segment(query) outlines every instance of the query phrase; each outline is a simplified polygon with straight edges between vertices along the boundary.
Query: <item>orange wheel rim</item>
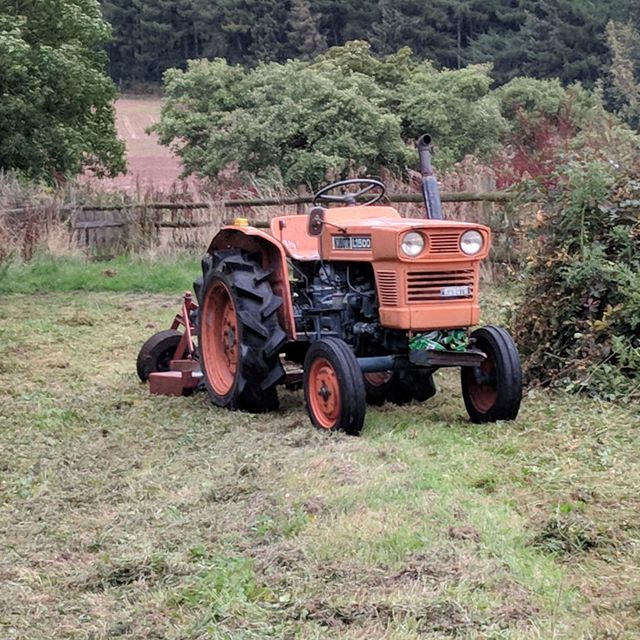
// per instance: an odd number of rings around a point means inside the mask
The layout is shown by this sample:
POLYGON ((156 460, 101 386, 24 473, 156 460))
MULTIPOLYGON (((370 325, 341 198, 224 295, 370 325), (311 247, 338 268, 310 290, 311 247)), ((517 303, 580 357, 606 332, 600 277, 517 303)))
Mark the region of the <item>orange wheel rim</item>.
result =
POLYGON ((239 348, 238 323, 235 309, 231 295, 227 287, 221 282, 215 282, 207 292, 202 306, 201 355, 208 380, 216 394, 225 395, 232 389, 235 379, 238 366, 239 348))
POLYGON ((341 403, 339 382, 334 368, 326 358, 317 358, 311 365, 309 373, 308 392, 308 400, 313 415, 321 428, 330 429, 336 425, 341 411, 341 403))
MULTIPOLYGON (((478 411, 482 413, 486 413, 495 405, 497 398, 497 390, 495 386, 490 384, 477 384, 474 380, 469 388, 469 394, 473 404, 478 411)), ((480 366, 480 370, 483 377, 488 377, 495 372, 495 366, 492 360, 486 359, 480 366)))

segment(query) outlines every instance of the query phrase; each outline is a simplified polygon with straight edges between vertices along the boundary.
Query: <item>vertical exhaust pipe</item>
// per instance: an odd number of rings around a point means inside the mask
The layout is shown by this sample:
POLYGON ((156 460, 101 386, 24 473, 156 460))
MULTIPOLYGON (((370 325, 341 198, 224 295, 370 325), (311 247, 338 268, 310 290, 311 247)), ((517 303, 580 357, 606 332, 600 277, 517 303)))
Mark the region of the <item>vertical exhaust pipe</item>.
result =
POLYGON ((433 172, 431 161, 431 135, 425 134, 418 139, 417 146, 419 156, 422 179, 422 193, 426 211, 426 217, 429 219, 443 219, 441 201, 437 180, 433 172))

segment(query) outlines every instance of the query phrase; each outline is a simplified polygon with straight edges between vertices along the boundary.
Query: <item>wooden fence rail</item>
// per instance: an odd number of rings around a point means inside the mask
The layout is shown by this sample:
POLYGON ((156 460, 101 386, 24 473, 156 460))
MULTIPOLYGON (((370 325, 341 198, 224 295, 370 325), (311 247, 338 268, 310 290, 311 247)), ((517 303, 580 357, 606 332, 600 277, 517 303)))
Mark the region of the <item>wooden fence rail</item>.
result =
MULTIPOLYGON (((242 199, 232 199, 219 202, 188 202, 182 203, 172 202, 127 203, 112 205, 64 205, 58 208, 59 211, 68 212, 82 211, 87 212, 151 210, 179 211, 184 210, 202 210, 217 206, 222 206, 226 208, 243 207, 278 206, 309 204, 314 201, 313 195, 306 196, 291 196, 268 198, 242 199)), ((493 202, 504 203, 513 199, 515 194, 507 191, 481 192, 463 191, 465 192, 445 192, 441 194, 442 201, 458 203, 467 202, 493 202)), ((391 193, 386 196, 387 201, 393 203, 422 203, 422 197, 421 193, 391 193)), ((35 211, 38 207, 0 209, 0 215, 18 215, 35 211)))
MULTIPOLYGON (((8 209, 0 209, 0 218, 8 216, 10 225, 37 225, 40 215, 45 219, 57 219, 68 227, 74 242, 94 252, 103 253, 117 252, 128 246, 153 246, 164 233, 179 247, 194 243, 194 236, 188 231, 228 223, 222 214, 223 209, 277 206, 296 206, 299 214, 304 212, 303 206, 314 202, 313 195, 302 194, 297 196, 239 199, 203 202, 145 202, 101 205, 97 204, 56 206, 52 203, 31 207, 8 209), (183 235, 176 235, 176 230, 183 230, 183 235)), ((503 191, 479 192, 443 192, 440 197, 444 203, 483 203, 483 208, 495 203, 507 203, 515 198, 515 193, 503 191)), ((422 195, 418 193, 389 193, 385 199, 390 203, 422 203, 422 195)), ((252 219, 251 224, 258 226, 269 226, 265 220, 252 219)))
MULTIPOLYGON (((78 207, 82 210, 98 211, 131 210, 145 209, 154 210, 188 210, 207 209, 216 204, 215 202, 207 203, 189 203, 156 202, 152 203, 141 203, 130 205, 105 205, 101 206, 89 205, 78 207)), ((240 207, 281 206, 287 206, 313 203, 314 199, 312 195, 303 196, 245 199, 233 199, 224 201, 219 204, 227 208, 240 207)), ((505 191, 489 192, 443 192, 440 199, 444 202, 498 202, 502 203, 510 201, 515 197, 514 193, 505 191)), ((386 196, 386 200, 392 203, 423 203, 422 195, 418 193, 391 193, 386 196)))

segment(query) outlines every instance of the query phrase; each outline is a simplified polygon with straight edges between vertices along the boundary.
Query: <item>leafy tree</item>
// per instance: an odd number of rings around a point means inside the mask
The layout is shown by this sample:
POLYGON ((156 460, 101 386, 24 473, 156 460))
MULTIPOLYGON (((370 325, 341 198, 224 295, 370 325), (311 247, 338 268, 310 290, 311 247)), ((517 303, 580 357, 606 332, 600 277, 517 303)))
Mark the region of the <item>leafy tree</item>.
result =
POLYGON ((490 92, 491 81, 489 65, 470 66, 464 69, 438 71, 431 65, 424 63, 412 74, 410 79, 397 94, 398 111, 402 118, 403 134, 406 139, 414 139, 422 133, 429 132, 437 143, 438 151, 436 161, 441 167, 462 159, 467 154, 474 153, 485 155, 494 150, 507 129, 507 123, 501 115, 498 101, 490 92))
POLYGON ((550 124, 556 128, 564 125, 574 133, 588 122, 591 110, 597 103, 597 96, 577 84, 566 89, 558 79, 548 80, 541 80, 530 78, 516 78, 495 91, 495 95, 499 102, 502 115, 509 123, 509 127, 515 138, 527 142, 531 129, 543 124, 550 124))
POLYGON ((493 150, 507 129, 507 125, 500 113, 498 100, 489 93, 492 82, 489 65, 472 66, 464 69, 438 71, 430 63, 419 63, 412 57, 411 50, 406 47, 383 58, 379 58, 372 54, 370 44, 356 40, 341 47, 334 47, 314 63, 321 68, 336 67, 343 73, 355 73, 368 76, 385 92, 385 103, 388 109, 399 116, 402 124, 402 138, 411 142, 424 132, 430 132, 438 144, 436 163, 443 167, 459 160, 467 153, 485 154, 493 150))
POLYGON ((444 166, 461 159, 466 153, 482 153, 494 148, 507 128, 495 97, 490 94, 491 79, 487 65, 449 71, 438 71, 431 65, 414 61, 406 48, 384 58, 374 57, 367 42, 353 42, 331 49, 309 64, 294 62, 264 64, 249 71, 221 60, 191 62, 186 72, 171 69, 165 76, 166 102, 158 129, 162 144, 171 145, 183 161, 185 172, 215 177, 227 166, 235 164, 242 172, 279 179, 292 188, 303 182, 315 187, 329 177, 377 172, 382 165, 398 172, 418 163, 408 147, 425 130, 435 136, 439 147, 438 164, 444 166))
POLYGON ((412 56, 411 48, 405 47, 394 53, 382 58, 374 55, 371 51, 371 45, 364 41, 351 41, 340 47, 334 47, 316 59, 315 64, 320 68, 335 69, 347 74, 354 73, 369 77, 378 85, 388 90, 394 90, 398 88, 409 80, 416 67, 416 63, 412 56))
POLYGON ((182 159, 186 173, 216 176, 231 163, 235 163, 241 172, 279 180, 291 188, 305 182, 316 188, 328 176, 345 176, 351 172, 365 173, 378 171, 380 165, 401 171, 406 164, 408 151, 401 138, 399 119, 384 107, 384 93, 364 75, 355 73, 344 74, 334 67, 330 69, 305 65, 299 62, 261 65, 249 72, 219 59, 212 62, 205 61, 191 62, 186 73, 175 69, 166 73, 165 84, 167 100, 158 129, 162 144, 170 144, 182 159))
POLYGON ((100 174, 114 174, 124 170, 123 145, 116 139, 113 106, 116 88, 104 72, 106 57, 99 47, 109 36, 109 27, 102 19, 98 3, 94 0, 48 0, 36 3, 21 0, 10 2, 3 0, 0 6, 0 108, 0 168, 19 170, 30 176, 52 180, 63 175, 73 175, 88 169, 100 174))

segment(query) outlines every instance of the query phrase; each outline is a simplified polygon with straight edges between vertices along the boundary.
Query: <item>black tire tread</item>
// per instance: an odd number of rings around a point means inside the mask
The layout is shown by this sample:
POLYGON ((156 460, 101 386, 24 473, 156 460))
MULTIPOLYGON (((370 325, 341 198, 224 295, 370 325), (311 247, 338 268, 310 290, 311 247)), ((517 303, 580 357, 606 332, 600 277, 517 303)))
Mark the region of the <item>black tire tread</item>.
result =
POLYGON ((495 404, 485 412, 479 411, 474 405, 468 390, 468 382, 473 374, 471 369, 461 369, 461 376, 463 397, 467 411, 472 422, 481 423, 515 419, 519 411, 522 395, 522 372, 518 350, 510 334, 502 327, 491 325, 487 325, 474 331, 471 336, 481 350, 486 343, 490 348, 495 356, 495 362, 497 381, 497 398, 495 404))
MULTIPOLYGON (((205 385, 214 404, 234 410, 238 409, 259 413, 278 409, 276 385, 284 378, 285 373, 279 358, 279 350, 287 340, 287 336, 280 326, 277 313, 282 304, 282 299, 274 295, 270 284, 265 276, 265 270, 247 254, 238 250, 226 250, 213 253, 206 265, 202 290, 202 298, 206 297, 206 291, 214 279, 222 278, 232 293, 238 319, 241 345, 240 354, 240 369, 233 389, 223 397, 216 394, 207 381, 205 363, 202 363, 205 385)), ((206 263, 203 259, 203 272, 206 263)), ((199 332, 202 330, 198 321, 199 332)))

